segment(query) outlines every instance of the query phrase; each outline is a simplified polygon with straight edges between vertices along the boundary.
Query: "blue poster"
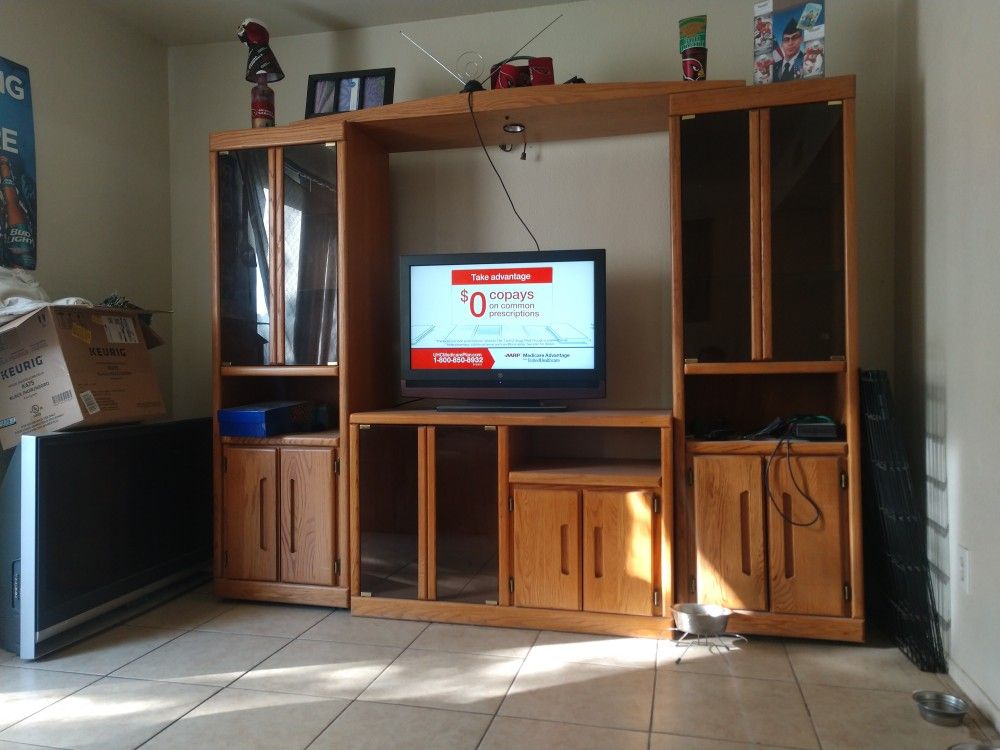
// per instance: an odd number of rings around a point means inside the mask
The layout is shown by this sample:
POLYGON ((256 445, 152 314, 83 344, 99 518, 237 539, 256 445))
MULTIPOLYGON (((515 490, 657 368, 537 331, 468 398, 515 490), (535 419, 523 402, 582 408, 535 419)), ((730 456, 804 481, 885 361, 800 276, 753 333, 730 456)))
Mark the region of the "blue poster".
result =
POLYGON ((31 92, 27 68, 0 56, 0 266, 35 270, 37 262, 36 246, 37 234, 36 165, 31 92))

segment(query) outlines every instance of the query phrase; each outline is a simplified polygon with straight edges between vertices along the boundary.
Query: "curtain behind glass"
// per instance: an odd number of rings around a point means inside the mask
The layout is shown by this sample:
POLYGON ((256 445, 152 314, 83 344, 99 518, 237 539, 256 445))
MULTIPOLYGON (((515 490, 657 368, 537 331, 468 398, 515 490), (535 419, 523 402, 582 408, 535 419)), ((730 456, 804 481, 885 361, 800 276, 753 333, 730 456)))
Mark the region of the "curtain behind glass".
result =
POLYGON ((285 364, 290 365, 318 365, 331 364, 337 361, 337 190, 331 182, 304 169, 286 157, 284 168, 284 192, 285 364))

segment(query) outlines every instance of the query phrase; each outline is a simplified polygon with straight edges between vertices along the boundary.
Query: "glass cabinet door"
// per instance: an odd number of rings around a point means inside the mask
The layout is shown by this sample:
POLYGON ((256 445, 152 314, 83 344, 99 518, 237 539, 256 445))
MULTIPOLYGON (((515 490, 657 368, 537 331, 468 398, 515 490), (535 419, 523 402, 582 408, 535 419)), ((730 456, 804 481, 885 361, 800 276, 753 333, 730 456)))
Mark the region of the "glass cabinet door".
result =
POLYGON ((419 469, 418 428, 410 426, 374 425, 359 431, 360 447, 359 493, 362 500, 359 507, 360 551, 360 590, 363 595, 392 598, 417 599, 419 590, 419 532, 420 474, 419 469))
POLYGON ((750 134, 749 115, 745 110, 698 115, 681 121, 681 152, 684 348, 684 357, 702 362, 745 361, 751 359, 750 134))
POLYGON ((218 194, 218 256, 220 336, 220 356, 223 365, 265 365, 270 363, 273 332, 271 324, 270 257, 270 210, 271 191, 268 179, 268 153, 265 148, 221 152, 217 158, 218 194))
POLYGON ((338 224, 337 219, 337 154, 335 145, 308 144, 284 148, 282 176, 283 216, 283 293, 284 365, 317 365, 336 364, 338 355, 337 274, 338 224))
POLYGON ((434 431, 434 541, 433 550, 435 598, 439 600, 478 603, 496 603, 498 599, 498 514, 497 479, 498 451, 496 431, 486 431, 480 426, 435 426, 434 431))
POLYGON ((770 342, 765 320, 764 356, 776 360, 823 360, 845 355, 844 226, 843 107, 836 103, 821 102, 770 109, 770 280, 765 279, 765 312, 770 292, 770 342))

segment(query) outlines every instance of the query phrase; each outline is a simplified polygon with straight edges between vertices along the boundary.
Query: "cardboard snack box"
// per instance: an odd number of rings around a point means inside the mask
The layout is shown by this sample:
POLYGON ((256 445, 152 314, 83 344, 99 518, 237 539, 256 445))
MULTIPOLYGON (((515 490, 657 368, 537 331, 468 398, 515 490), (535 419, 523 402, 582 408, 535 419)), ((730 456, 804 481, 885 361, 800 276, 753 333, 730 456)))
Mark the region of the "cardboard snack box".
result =
POLYGON ((154 374, 143 328, 137 314, 127 310, 78 306, 46 306, 0 327, 0 445, 5 449, 16 446, 22 433, 51 431, 76 426, 89 426, 139 421, 164 415, 167 411, 154 374))

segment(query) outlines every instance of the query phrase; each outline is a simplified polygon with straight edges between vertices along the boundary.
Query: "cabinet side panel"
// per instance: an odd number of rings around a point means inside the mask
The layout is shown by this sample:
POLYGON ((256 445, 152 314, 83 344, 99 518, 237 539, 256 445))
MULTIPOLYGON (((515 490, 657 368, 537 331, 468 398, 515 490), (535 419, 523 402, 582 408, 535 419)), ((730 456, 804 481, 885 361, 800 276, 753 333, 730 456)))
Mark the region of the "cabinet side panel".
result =
POLYGON ((721 604, 732 609, 767 610, 767 578, 764 531, 764 511, 761 487, 761 459, 753 456, 700 456, 693 458, 698 597, 700 602, 721 604))
POLYGON ((652 492, 639 490, 583 490, 583 606, 586 611, 642 615, 652 615, 654 582, 652 492))
POLYGON ((334 510, 335 506, 334 451, 327 449, 292 449, 282 448, 281 453, 280 576, 283 582, 328 585, 334 585, 333 565, 335 530, 334 510))

